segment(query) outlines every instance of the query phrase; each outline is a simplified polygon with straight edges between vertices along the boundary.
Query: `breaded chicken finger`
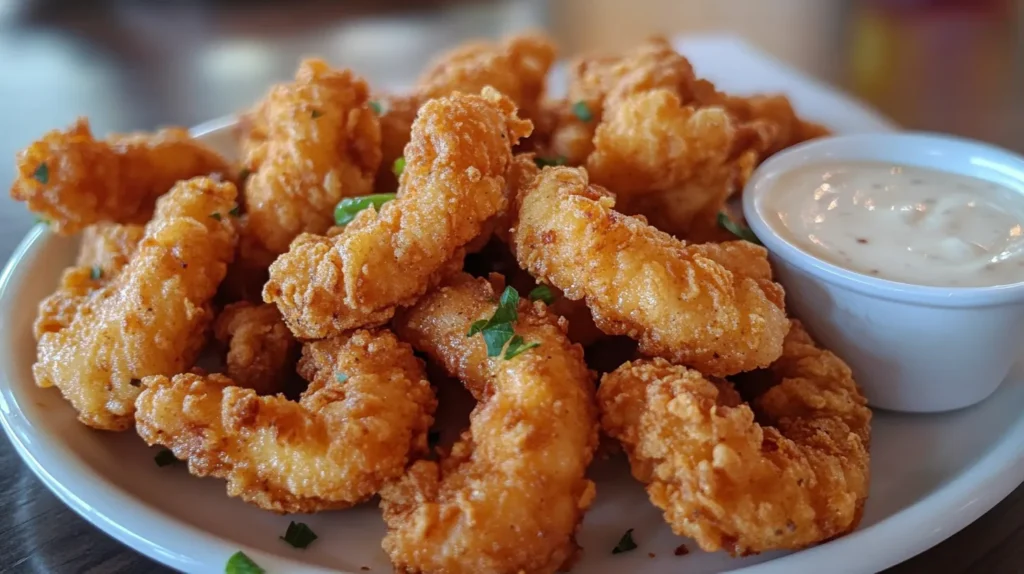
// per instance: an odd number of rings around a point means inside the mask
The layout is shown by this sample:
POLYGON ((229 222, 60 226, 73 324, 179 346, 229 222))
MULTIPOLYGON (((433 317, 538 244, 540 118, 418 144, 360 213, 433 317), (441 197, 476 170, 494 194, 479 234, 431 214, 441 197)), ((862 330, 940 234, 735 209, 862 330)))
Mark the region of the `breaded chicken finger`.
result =
POLYGON ((420 360, 413 355, 411 348, 386 331, 358 331, 353 334, 306 344, 298 371, 311 383, 297 403, 281 395, 258 396, 254 390, 235 386, 232 380, 219 374, 202 377, 191 374, 147 378, 137 402, 137 432, 148 444, 164 444, 179 458, 188 461, 191 474, 227 479, 227 493, 267 510, 283 513, 304 513, 352 506, 374 495, 385 481, 400 477, 411 457, 424 453, 436 401, 420 360))
POLYGON ((398 571, 410 573, 479 574, 549 574, 568 567, 578 551, 574 535, 595 493, 594 484, 584 476, 598 441, 592 375, 584 365, 582 349, 568 340, 564 320, 558 319, 540 303, 520 303, 514 331, 525 343, 538 345, 515 356, 489 357, 483 334, 466 335, 475 321, 488 319, 496 313, 498 294, 488 281, 459 274, 396 319, 396 332, 443 367, 449 375, 459 378, 479 402, 470 417, 470 427, 440 461, 418 461, 404 476, 381 490, 381 504, 389 530, 382 544, 398 571))
POLYGON ((722 249, 724 266, 715 260, 715 248, 687 245, 635 218, 613 211, 614 200, 601 188, 589 186, 585 170, 574 168, 546 168, 518 198, 518 219, 512 234, 519 264, 540 280, 558 287, 572 300, 585 300, 598 327, 608 334, 630 336, 638 341, 642 352, 688 365, 708 374, 722 376, 767 366, 781 354, 783 338, 790 327, 783 308, 782 288, 755 270, 756 277, 745 275, 735 264, 743 259, 736 250, 744 250, 753 261, 766 263, 766 250, 751 243, 722 249))
POLYGON ((603 378, 598 393, 604 431, 621 443, 628 455, 634 477, 646 485, 651 502, 664 511, 664 517, 676 534, 693 537, 704 551, 725 550, 736 556, 778 549, 799 549, 851 531, 859 522, 868 492, 870 420, 872 415, 847 366, 833 354, 817 347, 796 321, 786 339, 784 355, 768 369, 774 386, 747 406, 729 383, 710 381, 697 372, 656 358, 627 363, 603 378))
POLYGON ((169 190, 177 181, 216 173, 228 175, 229 165, 220 155, 191 137, 184 128, 166 128, 154 133, 113 134, 104 140, 94 139, 87 119, 81 118, 66 131, 52 130, 17 155, 17 176, 10 190, 12 199, 26 202, 30 210, 45 218, 53 231, 63 234, 72 234, 89 225, 104 221, 123 223, 144 223, 151 215, 157 198, 169 190))
POLYGON ((225 359, 227 376, 241 386, 254 389, 259 395, 274 394, 283 391, 289 376, 294 371, 299 349, 298 343, 288 329, 275 306, 268 304, 255 305, 244 301, 227 305, 217 317, 214 324, 214 335, 218 340, 229 348, 225 359))
POLYGON ((387 322, 397 307, 410 305, 452 270, 461 267, 461 250, 484 231, 486 223, 506 207, 505 176, 512 161, 511 146, 530 132, 531 122, 517 118, 514 103, 489 87, 481 95, 457 94, 428 102, 420 111, 406 155, 406 162, 397 199, 384 204, 379 213, 371 207, 358 214, 340 234, 332 237, 301 235, 270 268, 270 279, 263 292, 264 301, 276 304, 295 335, 300 338, 322 338, 353 328, 387 322))
POLYGON ((92 266, 68 269, 57 292, 40 305, 44 314, 49 301, 70 292, 81 295, 66 312, 67 321, 51 323, 43 328, 37 321, 38 347, 33 372, 37 384, 42 387, 56 386, 78 412, 79 420, 91 427, 108 430, 126 430, 133 424, 134 402, 140 391, 140 378, 156 374, 173 375, 191 367, 205 341, 204 334, 212 319, 210 302, 234 253, 237 234, 228 213, 236 204, 236 187, 230 183, 220 183, 208 178, 196 178, 181 182, 157 202, 154 218, 148 225, 135 254, 117 276, 105 283, 92 266), (82 294, 89 281, 102 285, 82 294))

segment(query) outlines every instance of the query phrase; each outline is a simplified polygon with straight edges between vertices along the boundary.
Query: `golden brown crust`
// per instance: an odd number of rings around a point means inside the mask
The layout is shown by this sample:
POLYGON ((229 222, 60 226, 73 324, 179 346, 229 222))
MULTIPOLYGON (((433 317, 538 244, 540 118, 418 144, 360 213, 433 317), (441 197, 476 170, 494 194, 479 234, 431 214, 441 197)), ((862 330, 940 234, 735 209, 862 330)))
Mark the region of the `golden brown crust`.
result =
POLYGON ((215 213, 227 214, 235 205, 237 191, 232 183, 219 183, 209 178, 196 178, 179 183, 157 202, 154 218, 147 226, 136 253, 120 273, 108 281, 91 278, 91 266, 68 269, 58 291, 40 305, 44 317, 53 300, 70 297, 62 319, 42 327, 37 321, 38 356, 32 372, 40 387, 57 386, 73 406, 84 424, 104 430, 125 430, 133 424, 134 401, 140 391, 139 380, 148 375, 180 373, 191 367, 204 343, 204 334, 212 318, 210 302, 234 252, 237 234, 231 217, 210 217, 215 213))
POLYGON ((264 290, 264 300, 276 304, 295 335, 300 338, 323 338, 344 330, 386 322, 398 307, 412 304, 451 271, 461 268, 462 249, 482 233, 487 222, 506 207, 505 175, 512 160, 511 146, 531 130, 530 122, 518 119, 513 102, 487 87, 481 95, 459 94, 430 101, 420 110, 409 146, 397 199, 384 204, 379 214, 372 208, 364 210, 335 237, 303 235, 270 268, 270 279, 264 290))
POLYGON ((122 223, 144 223, 152 214, 156 199, 180 180, 217 173, 228 176, 230 167, 222 157, 190 136, 185 128, 166 128, 153 133, 112 134, 104 140, 94 139, 86 118, 80 118, 68 130, 52 130, 17 155, 17 174, 10 190, 12 199, 26 202, 29 209, 46 220, 53 231, 63 234, 72 234, 91 224, 106 221, 122 223))
POLYGON ((629 336, 637 340, 644 354, 663 356, 710 374, 722 376, 766 366, 781 355, 783 339, 789 327, 784 311, 781 287, 765 276, 767 252, 761 247, 740 241, 727 247, 689 246, 646 224, 643 220, 613 211, 614 200, 601 188, 590 186, 582 168, 546 168, 519 198, 518 220, 512 234, 519 263, 541 281, 558 287, 572 300, 585 300, 598 327, 608 334, 629 336), (742 270, 748 267, 757 270, 749 275, 742 270))
POLYGON ((348 507, 370 498, 384 483, 401 475, 411 457, 424 453, 436 402, 421 361, 414 356, 411 349, 386 331, 357 331, 351 335, 306 344, 299 370, 311 383, 297 403, 280 395, 259 397, 254 390, 237 387, 227 376, 182 374, 173 378, 151 377, 144 380, 145 389, 137 400, 137 430, 146 443, 166 445, 179 458, 188 461, 191 474, 227 479, 227 493, 267 510, 283 513, 301 513, 348 507))
POLYGON ((288 329, 275 306, 267 304, 254 304, 247 302, 238 302, 226 306, 217 317, 214 326, 214 337, 227 346, 226 373, 237 385, 255 390, 260 395, 282 393, 293 371, 298 357, 299 346, 288 329))
POLYGON ((381 96, 382 117, 383 161, 379 170, 376 188, 379 193, 394 192, 397 182, 391 171, 395 159, 402 156, 406 145, 410 140, 411 127, 421 105, 431 99, 448 96, 458 92, 470 94, 480 93, 483 88, 490 86, 511 99, 517 106, 520 117, 532 120, 540 115, 540 103, 548 72, 554 60, 556 51, 553 41, 542 34, 529 32, 508 37, 500 42, 480 41, 467 43, 437 57, 424 71, 410 94, 381 96))
POLYGON ((521 303, 515 331, 527 341, 540 345, 509 360, 488 357, 482 336, 466 337, 471 324, 494 314, 499 292, 485 280, 459 274, 396 319, 396 332, 443 367, 448 375, 458 377, 479 402, 471 417, 470 428, 439 461, 417 461, 401 479, 381 489, 381 504, 389 530, 382 545, 399 571, 463 573, 555 573, 578 553, 574 535, 595 493, 594 484, 584 476, 598 441, 592 374, 585 367, 581 348, 567 340, 564 323, 540 304, 521 303))
POLYGON ((242 142, 245 168, 251 173, 244 188, 245 208, 241 260, 265 267, 279 254, 287 250, 290 242, 302 232, 322 233, 334 223, 333 211, 340 198, 370 194, 374 176, 381 161, 381 136, 378 118, 369 105, 369 90, 365 82, 350 71, 332 69, 323 60, 307 59, 300 64, 293 82, 275 86, 248 118, 248 131, 242 142))
POLYGON ((676 535, 693 537, 705 551, 725 550, 736 556, 778 549, 798 549, 843 534, 855 528, 868 493, 870 413, 845 364, 831 353, 815 347, 798 322, 793 324, 782 357, 769 368, 777 384, 755 400, 753 411, 727 383, 710 381, 697 372, 656 358, 627 363, 603 378, 598 393, 604 431, 621 442, 630 459, 633 475, 646 485, 650 500, 661 509, 676 535))

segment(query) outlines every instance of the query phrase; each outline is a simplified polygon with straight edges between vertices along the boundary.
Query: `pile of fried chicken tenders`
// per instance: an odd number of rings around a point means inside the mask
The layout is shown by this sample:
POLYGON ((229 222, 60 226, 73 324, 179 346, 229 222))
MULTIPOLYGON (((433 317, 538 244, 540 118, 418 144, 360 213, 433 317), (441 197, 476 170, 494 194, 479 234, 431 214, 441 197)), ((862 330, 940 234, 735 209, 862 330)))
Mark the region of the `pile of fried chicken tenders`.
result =
POLYGON ((236 130, 241 162, 229 161, 182 129, 95 138, 84 118, 66 130, 49 132, 19 154, 11 197, 24 202, 56 234, 81 234, 80 254, 38 310, 34 375, 38 387, 57 387, 84 425, 108 431, 134 430, 147 444, 164 446, 196 476, 223 479, 228 495, 277 513, 318 513, 378 499, 388 531, 381 544, 398 573, 551 573, 569 570, 581 551, 574 537, 599 489, 586 475, 593 458, 624 451, 633 472, 675 533, 690 538, 702 549, 740 556, 776 549, 800 549, 854 530, 868 494, 871 414, 844 361, 816 344, 785 308, 783 287, 774 281, 766 250, 739 224, 730 207, 756 165, 782 148, 828 133, 824 127, 799 119, 784 95, 738 97, 717 91, 664 39, 656 38, 622 54, 578 59, 570 65, 567 96, 549 97, 544 82, 557 55, 553 43, 539 34, 462 46, 434 61, 409 94, 376 93, 355 73, 312 58, 240 117, 236 130), (434 420, 441 384, 460 384, 476 401, 468 421, 434 420), (436 430, 446 423, 463 425, 454 441, 436 443, 436 430))

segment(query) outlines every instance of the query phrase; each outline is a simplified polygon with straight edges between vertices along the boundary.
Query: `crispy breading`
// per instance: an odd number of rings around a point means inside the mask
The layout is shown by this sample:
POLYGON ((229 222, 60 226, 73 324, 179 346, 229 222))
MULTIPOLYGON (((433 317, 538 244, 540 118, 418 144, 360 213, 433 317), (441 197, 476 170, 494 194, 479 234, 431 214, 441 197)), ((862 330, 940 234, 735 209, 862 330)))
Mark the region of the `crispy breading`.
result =
POLYGON ((113 279, 124 267, 134 255, 145 232, 145 225, 133 224, 99 223, 85 228, 81 236, 79 251, 75 264, 78 267, 96 268, 99 278, 106 280, 113 279))
POLYGON ((254 304, 244 301, 227 305, 217 317, 214 324, 214 337, 227 346, 227 354, 225 359, 227 376, 240 386, 253 389, 261 395, 281 393, 295 367, 298 356, 299 346, 285 324, 277 308, 269 304, 254 304))
POLYGON ((244 187, 245 215, 241 259, 268 266, 275 256, 286 251, 291 241, 302 232, 322 233, 332 225, 334 209, 340 198, 368 194, 372 189, 374 176, 381 161, 381 133, 377 116, 369 105, 369 90, 366 82, 349 70, 335 70, 319 58, 301 61, 293 82, 275 86, 248 118, 249 129, 242 141, 244 167, 251 173, 244 187))
POLYGON ((413 138, 406 150, 406 163, 398 198, 383 205, 379 213, 371 207, 358 214, 342 233, 333 237, 303 235, 270 267, 270 279, 264 290, 264 301, 277 304, 293 333, 300 338, 321 338, 357 327, 383 323, 391 317, 397 307, 410 305, 452 270, 461 268, 462 249, 482 233, 486 222, 506 208, 505 175, 512 160, 511 146, 532 129, 529 121, 518 119, 513 102, 492 89, 486 87, 481 95, 459 94, 430 101, 422 107, 413 129, 413 138))
POLYGON ((145 389, 137 399, 137 432, 149 444, 162 444, 188 463, 191 474, 227 479, 227 492, 261 508, 281 513, 303 513, 351 506, 372 497, 385 482, 400 477, 410 459, 425 452, 436 401, 421 362, 407 345, 400 342, 388 331, 358 331, 353 334, 305 344, 299 370, 311 383, 297 403, 281 395, 259 396, 254 390, 235 386, 232 380, 220 375, 201 376, 190 374, 148 377, 143 382, 145 389))
POLYGON ((143 225, 127 224, 101 223, 86 227, 82 235, 79 251, 75 264, 63 272, 59 289, 41 302, 33 328, 34 336, 37 341, 44 333, 63 329, 70 325, 83 299, 89 294, 116 277, 134 254, 145 230, 143 225))
POLYGON ((598 393, 604 431, 621 442, 630 459, 633 475, 646 485, 651 502, 661 509, 676 535, 693 537, 704 551, 725 550, 736 556, 771 550, 801 548, 847 533, 857 526, 868 493, 869 477, 868 447, 871 414, 846 365, 832 353, 816 347, 797 321, 787 335, 783 356, 769 368, 775 385, 755 400, 752 410, 727 382, 710 381, 696 371, 672 365, 660 358, 627 363, 603 378, 598 393))
POLYGON ((716 251, 707 246, 690 246, 646 224, 643 220, 615 212, 613 199, 601 188, 589 185, 586 172, 578 168, 545 168, 528 189, 517 198, 519 206, 513 237, 519 264, 540 280, 560 288, 569 299, 586 301, 597 326, 608 334, 630 336, 638 341, 642 352, 692 366, 705 373, 722 376, 766 366, 781 355, 783 339, 789 327, 783 306, 782 287, 763 277, 744 274, 736 262, 749 259, 752 265, 766 265, 767 252, 761 247, 741 241, 728 249, 725 265, 716 261, 716 251))
POLYGON ((229 165, 219 154, 191 137, 185 128, 165 128, 153 133, 113 134, 102 140, 94 139, 86 118, 79 118, 69 129, 51 131, 17 154, 17 176, 9 192, 13 199, 26 202, 29 209, 46 220, 53 231, 63 234, 72 234, 91 224, 106 221, 125 223, 144 223, 152 214, 156 199, 180 180, 217 173, 229 176, 229 165))
POLYGON ((678 95, 684 104, 689 102, 696 79, 690 62, 676 52, 669 41, 662 37, 654 37, 620 56, 591 56, 578 58, 570 65, 567 98, 559 105, 556 101, 550 147, 551 155, 565 158, 569 165, 582 165, 594 148, 592 140, 596 130, 606 114, 611 114, 628 96, 663 87, 678 95), (583 106, 591 118, 581 117, 575 106, 583 106))
POLYGON ((69 268, 58 291, 40 305, 45 310, 51 299, 71 296, 74 303, 66 311, 67 320, 40 330, 34 376, 40 387, 56 386, 78 412, 79 421, 98 429, 125 430, 133 424, 134 401, 140 391, 139 380, 148 375, 181 373, 191 367, 205 341, 204 334, 213 316, 209 304, 233 255, 237 233, 228 214, 236 202, 236 186, 206 178, 196 178, 180 182, 157 201, 154 218, 148 225, 135 254, 117 276, 98 286, 91 284, 92 267, 69 268))
POLYGON ((402 478, 381 489, 381 506, 389 530, 382 544, 398 571, 458 574, 555 573, 570 563, 579 550, 573 536, 595 494, 594 484, 584 476, 598 442, 593 377, 583 362, 583 349, 567 340, 564 321, 551 314, 542 303, 520 302, 515 330, 526 342, 540 345, 511 359, 488 357, 483 335, 465 336, 474 321, 489 318, 495 311, 499 292, 485 280, 460 274, 396 318, 396 333, 443 367, 448 375, 458 377, 479 403, 470 416, 470 427, 439 461, 416 461, 402 478))
POLYGON ((585 163, 592 182, 613 190, 619 196, 677 189, 693 180, 716 181, 724 179, 720 172, 728 169, 735 136, 733 122, 726 111, 719 107, 696 108, 683 105, 678 97, 670 90, 659 89, 644 92, 628 97, 606 117, 597 129, 594 139, 595 150, 585 163))
POLYGON ((394 192, 397 181, 391 171, 395 159, 402 156, 406 145, 410 140, 411 128, 419 107, 428 100, 448 96, 458 92, 472 94, 480 93, 483 88, 490 86, 511 99, 517 106, 521 118, 532 119, 540 114, 540 103, 548 72, 554 61, 556 50, 552 40, 541 33, 529 32, 506 37, 502 42, 480 41, 466 43, 435 58, 422 73, 411 93, 402 95, 386 95, 379 97, 383 114, 381 118, 383 159, 378 175, 377 192, 394 192))

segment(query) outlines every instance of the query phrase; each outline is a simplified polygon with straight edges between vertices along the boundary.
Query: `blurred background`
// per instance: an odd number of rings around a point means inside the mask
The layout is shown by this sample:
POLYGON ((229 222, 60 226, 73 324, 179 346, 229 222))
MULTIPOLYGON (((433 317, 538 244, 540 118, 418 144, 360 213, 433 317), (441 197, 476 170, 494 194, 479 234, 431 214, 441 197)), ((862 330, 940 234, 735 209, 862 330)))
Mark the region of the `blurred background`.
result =
MULTIPOLYGON (((153 128, 162 124, 191 125, 238 110, 261 96, 269 84, 290 78, 299 56, 315 53, 360 72, 379 88, 407 86, 431 57, 448 47, 473 37, 495 37, 526 28, 546 28, 561 45, 563 56, 591 50, 614 50, 628 47, 649 34, 732 33, 797 68, 858 95, 904 126, 965 134, 1024 152, 1024 0, 494 0, 490 1, 302 0, 281 1, 239 0, 0 0, 0 182, 13 178, 12 154, 48 129, 67 125, 78 115, 89 115, 97 133, 153 128)), ((3 193, 0 214, 18 210, 3 193)), ((22 210, 13 225, 28 227, 32 219, 22 210)), ((0 240, 0 261, 14 246, 0 240)))

